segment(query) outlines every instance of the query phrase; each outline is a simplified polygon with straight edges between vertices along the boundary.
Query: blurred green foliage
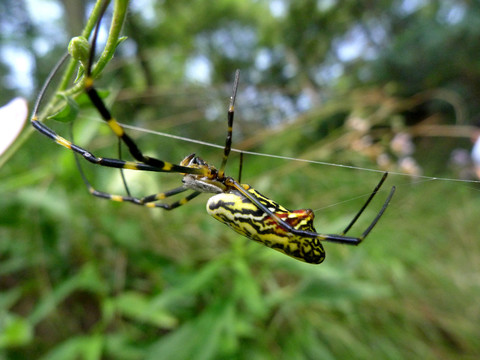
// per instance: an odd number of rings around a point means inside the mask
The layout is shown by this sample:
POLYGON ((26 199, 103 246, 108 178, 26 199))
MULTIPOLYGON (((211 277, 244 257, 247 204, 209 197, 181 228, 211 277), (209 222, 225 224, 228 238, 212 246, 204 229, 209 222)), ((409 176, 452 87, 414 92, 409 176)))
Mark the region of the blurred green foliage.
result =
MULTIPOLYGON (((320 267, 304 264, 241 237, 205 214, 205 195, 170 213, 90 198, 80 178, 72 154, 35 132, 11 156, 0 172, 0 358, 17 359, 370 359, 374 358, 475 359, 480 355, 479 298, 480 251, 478 220, 480 213, 479 185, 391 175, 385 189, 396 183, 398 191, 385 215, 365 243, 355 248, 326 243, 327 259, 320 267)), ((470 1, 350 1, 225 0, 215 1, 133 1, 122 34, 128 36, 104 71, 98 84, 120 122, 220 144, 224 141, 228 100, 235 68, 242 69, 234 132, 234 148, 363 167, 407 171, 400 165, 405 156, 415 160, 417 170, 431 176, 456 178, 460 175, 446 162, 453 148, 470 146, 468 139, 417 135, 411 140, 416 150, 407 154, 391 145, 397 134, 407 133, 418 124, 468 124, 479 111, 480 4, 470 1)), ((242 179, 288 208, 310 207, 317 212, 316 229, 332 234, 344 228, 381 176, 377 173, 246 154, 242 179)), ((0 2, 2 28, 15 31, 1 39, 2 50, 15 42, 34 58, 34 88, 38 88, 69 43, 67 37, 80 34, 70 19, 78 18, 78 11, 62 6, 63 19, 39 26, 22 2, 0 2), (42 54, 36 45, 47 33, 59 44, 42 54)), ((130 132, 146 152, 176 163, 193 151, 215 165, 221 160, 221 150, 137 131, 130 132)), ((98 114, 79 97, 80 115, 75 124, 75 141, 101 156, 116 156, 116 138, 98 121, 98 114)), ((135 194, 149 194, 179 186, 181 175, 126 173, 129 185, 135 194)), ((99 189, 116 193, 124 191, 118 171, 84 165, 90 180, 99 189)), ((2 102, 20 92, 1 58, 2 102)), ((353 231, 360 233, 380 207, 386 192, 381 192, 353 231)), ((68 138, 69 124, 48 121, 48 125, 68 138)), ((233 153, 228 166, 229 175, 238 174, 238 155, 233 153)), ((102 27, 107 31, 108 15, 102 27)))

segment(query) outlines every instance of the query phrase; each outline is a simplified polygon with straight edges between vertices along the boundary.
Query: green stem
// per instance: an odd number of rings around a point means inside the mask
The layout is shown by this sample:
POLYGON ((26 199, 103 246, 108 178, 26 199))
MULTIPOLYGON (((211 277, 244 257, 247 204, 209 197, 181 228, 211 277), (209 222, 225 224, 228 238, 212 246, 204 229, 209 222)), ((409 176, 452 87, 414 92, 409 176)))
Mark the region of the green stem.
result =
POLYGON ((104 68, 107 64, 112 58, 117 47, 120 34, 126 15, 128 4, 128 0, 116 0, 114 6, 112 23, 111 24, 109 34, 106 45, 96 65, 92 72, 93 79, 95 78, 102 72, 104 68))
MULTIPOLYGON (((114 5, 112 21, 106 45, 101 54, 92 72, 93 78, 97 78, 111 59, 112 59, 117 46, 121 30, 126 16, 128 5, 128 0, 115 0, 114 5)), ((77 97, 84 89, 84 82, 80 81, 69 89, 66 89, 73 75, 77 65, 77 61, 71 59, 69 64, 56 93, 62 92, 67 96, 77 97)), ((95 26, 102 11, 103 6, 106 6, 109 1, 105 2, 101 0, 98 0, 82 34, 85 38, 89 37, 95 26)), ((58 105, 59 99, 53 98, 51 102, 42 114, 46 114, 55 113, 54 108, 58 105)), ((40 120, 45 117, 39 117, 40 120)))
MULTIPOLYGON (((97 0, 93 10, 81 35, 87 39, 89 38, 92 31, 98 21, 100 15, 104 4, 104 0, 97 0)), ((73 59, 70 59, 69 63, 56 92, 65 91, 68 85, 72 78, 77 65, 77 61, 73 59)), ((106 0, 107 4, 110 0, 106 0)))

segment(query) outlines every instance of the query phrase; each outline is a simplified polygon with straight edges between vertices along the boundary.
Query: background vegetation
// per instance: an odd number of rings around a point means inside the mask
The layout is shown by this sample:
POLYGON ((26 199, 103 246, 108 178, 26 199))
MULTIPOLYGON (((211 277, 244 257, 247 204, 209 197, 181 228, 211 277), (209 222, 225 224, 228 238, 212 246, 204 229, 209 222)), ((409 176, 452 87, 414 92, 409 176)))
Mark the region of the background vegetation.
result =
MULTIPOLYGON (((37 133, 26 132, 23 145, 11 153, 0 171, 0 358, 83 359, 376 359, 476 359, 480 354, 480 291, 479 184, 418 178, 414 175, 454 178, 471 176, 466 167, 448 161, 454 149, 472 146, 462 125, 472 124, 479 113, 480 77, 480 4, 468 0, 300 1, 275 0, 145 1, 131 3, 123 32, 127 37, 97 83, 122 123, 223 145, 226 114, 235 69, 241 69, 241 83, 237 101, 234 146, 246 150, 406 174, 391 174, 386 185, 354 230, 358 235, 378 210, 392 183, 398 190, 386 214, 366 242, 356 248, 326 243, 327 261, 320 266, 306 265, 245 239, 209 217, 204 210, 206 195, 171 213, 90 198, 78 174, 72 155, 37 133)), ((65 50, 70 37, 79 34, 92 7, 72 9, 70 2, 45 2, 1 1, 1 103, 22 92, 32 103, 46 75, 65 50), (18 57, 27 53, 32 65, 29 87, 11 66, 12 53, 18 57), (41 23, 35 15, 41 5, 58 9, 58 14, 41 23)), ((328 233, 341 232, 379 179, 380 173, 247 154, 241 179, 288 207, 316 209, 316 230, 328 233)), ((138 131, 131 131, 146 152, 176 163, 192 151, 218 165, 222 150, 138 131)), ((96 112, 84 105, 75 126, 75 140, 97 154, 116 156, 116 139, 96 119, 96 112)), ((178 186, 180 175, 128 174, 129 185, 135 194, 148 194, 178 186)), ((99 190, 123 191, 118 171, 84 165, 90 179, 99 190)), ((231 155, 229 174, 238 174, 238 153, 231 155)), ((68 124, 47 123, 68 137, 68 124)), ((102 30, 104 42, 111 13, 107 14, 102 30)))

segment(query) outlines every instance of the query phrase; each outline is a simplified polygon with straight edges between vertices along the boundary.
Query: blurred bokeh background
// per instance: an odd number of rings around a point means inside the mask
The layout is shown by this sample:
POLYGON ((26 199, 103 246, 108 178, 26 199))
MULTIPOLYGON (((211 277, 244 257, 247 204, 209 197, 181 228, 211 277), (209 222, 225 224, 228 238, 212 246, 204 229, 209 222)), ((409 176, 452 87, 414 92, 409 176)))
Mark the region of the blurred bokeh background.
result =
MULTIPOLYGON (((398 189, 387 212, 365 242, 357 248, 326 243, 327 259, 320 267, 302 263, 241 237, 205 213, 206 194, 172 212, 110 202, 89 196, 78 173, 72 154, 27 127, 18 144, 0 159, 0 358, 11 359, 373 359, 477 359, 480 355, 480 269, 480 184, 455 180, 479 180, 470 153, 477 136, 480 113, 480 2, 464 0, 305 1, 273 0, 164 1, 140 0, 131 2, 122 33, 126 37, 96 84, 120 122, 141 128, 130 132, 145 152, 175 163, 192 152, 219 166, 223 150, 161 136, 156 131, 224 145, 227 110, 235 69, 241 70, 233 138, 235 148, 290 158, 245 155, 242 180, 290 209, 312 208, 316 215, 316 230, 325 233, 342 232, 386 169, 391 172, 386 184, 351 233, 360 234, 378 211, 392 184, 398 189), (300 161, 296 158, 344 165, 340 167, 300 161)), ((27 98, 31 107, 49 71, 66 50, 70 38, 80 34, 93 6, 93 1, 4 1, 0 1, 0 106, 19 95, 27 98)), ((100 156, 117 156, 117 141, 92 108, 83 103, 74 127, 75 141, 100 156)), ((179 186, 180 174, 127 173, 127 181, 134 195, 147 195, 179 186)), ((119 171, 84 165, 88 177, 98 189, 115 193, 124 192, 119 171)), ((98 53, 104 44, 112 16, 110 9, 102 23, 98 53)), ((227 167, 229 175, 238 176, 239 155, 234 151, 227 167)), ((47 124, 69 139, 69 125, 49 120, 47 124)))

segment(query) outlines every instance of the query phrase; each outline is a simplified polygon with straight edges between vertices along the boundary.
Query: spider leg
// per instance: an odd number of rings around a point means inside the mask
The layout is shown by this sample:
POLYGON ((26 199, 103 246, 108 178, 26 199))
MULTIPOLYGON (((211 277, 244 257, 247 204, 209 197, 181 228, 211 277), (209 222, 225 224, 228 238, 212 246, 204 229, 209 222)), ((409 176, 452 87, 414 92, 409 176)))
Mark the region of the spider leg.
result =
MULTIPOLYGON (((92 67, 100 21, 99 19, 96 25, 93 36, 91 49, 84 82, 85 84, 85 90, 92 103, 107 124, 120 140, 127 145, 128 149, 136 161, 124 161, 119 159, 98 157, 90 152, 59 135, 54 131, 38 120, 38 112, 39 106, 45 95, 46 91, 54 76, 68 57, 66 53, 55 66, 48 76, 46 81, 42 88, 35 104, 31 123, 34 128, 60 145, 79 154, 88 161, 95 164, 107 167, 136 170, 160 172, 171 172, 195 174, 206 174, 204 169, 193 168, 174 164, 146 156, 145 157, 136 144, 125 132, 121 125, 113 118, 93 86, 92 67)), ((101 11, 100 19, 101 19, 106 8, 106 4, 101 11)))
POLYGON ((78 155, 75 153, 74 157, 81 176, 90 194, 97 197, 117 202, 130 202, 137 205, 153 208, 154 207, 162 208, 166 210, 172 210, 180 206, 185 204, 199 195, 201 193, 196 190, 187 196, 175 202, 168 204, 169 203, 158 202, 160 201, 188 190, 188 189, 182 186, 175 188, 165 192, 150 195, 140 198, 132 196, 129 191, 127 196, 112 194, 96 190, 91 184, 83 171, 78 155))
MULTIPOLYGON (((137 163, 133 168, 135 170, 147 170, 163 172, 172 172, 196 174, 205 174, 206 171, 178 165, 163 161, 156 158, 144 155, 132 138, 127 134, 122 126, 113 117, 96 90, 94 86, 94 80, 92 74, 92 68, 99 28, 102 16, 100 16, 100 20, 97 23, 93 34, 90 54, 85 76, 85 91, 91 102, 103 119, 113 132, 127 147, 130 153, 137 162, 148 165, 147 167, 142 167, 137 163)), ((122 161, 109 161, 112 159, 104 159, 100 162, 93 161, 83 153, 73 148, 71 143, 68 142, 60 145, 62 145, 79 153, 89 161, 94 162, 100 165, 121 168, 132 168, 122 166, 122 161)), ((53 140, 58 142, 63 140, 58 137, 53 140)), ((132 164, 126 163, 127 166, 132 164)))
POLYGON ((99 191, 92 187, 88 187, 89 193, 97 197, 113 201, 120 202, 130 202, 134 204, 151 208, 161 208, 165 210, 172 210, 180 206, 184 205, 202 193, 195 191, 181 199, 172 203, 167 203, 159 202, 159 200, 163 199, 188 190, 182 187, 176 188, 166 192, 154 194, 141 198, 131 196, 127 196, 117 195, 99 191))
MULTIPOLYGON (((351 221, 343 231, 340 235, 345 235, 355 223, 374 197, 383 184, 386 179, 388 175, 388 172, 385 172, 382 177, 381 179, 372 192, 367 200, 362 207, 351 221)), ((368 234, 369 230, 367 233, 368 234)))
MULTIPOLYGON (((124 173, 124 169, 119 169, 123 185, 128 196, 132 196, 131 195, 127 181, 124 173)), ((122 143, 120 139, 118 139, 117 144, 118 158, 121 159, 122 159, 122 143)), ((72 138, 73 141, 73 136, 71 136, 72 138)))
POLYGON ((244 153, 242 150, 240 153, 239 166, 238 183, 242 184, 241 183, 241 181, 243 166, 244 153))
POLYGON ((221 165, 218 172, 218 177, 223 180, 224 176, 224 173, 229 154, 231 150, 232 138, 233 127, 234 113, 234 108, 237 90, 239 81, 240 72, 238 69, 235 74, 235 78, 233 88, 233 93, 231 98, 229 107, 228 112, 228 124, 226 141, 224 149, 224 152, 221 165))
MULTIPOLYGON (((368 235, 375 226, 384 213, 389 204, 389 203, 395 192, 396 188, 397 187, 393 186, 392 187, 389 194, 382 207, 374 219, 360 237, 353 237, 345 236, 344 233, 340 235, 330 234, 332 235, 321 235, 318 237, 322 240, 330 242, 346 244, 351 245, 359 245, 368 235)), ((370 201, 373 196, 371 195, 367 203, 370 201)), ((378 185, 376 189, 378 191, 378 185)), ((354 224, 349 224, 350 226, 354 224)), ((363 211, 364 209, 360 210, 363 211)))
MULTIPOLYGON (((393 186, 380 211, 368 227, 362 234, 360 237, 354 237, 346 236, 343 234, 338 235, 334 234, 322 234, 294 228, 289 224, 281 219, 264 205, 245 190, 242 185, 241 185, 232 178, 227 178, 226 184, 235 188, 259 208, 271 217, 278 224, 285 230, 301 237, 314 238, 324 241, 347 244, 350 245, 357 245, 361 243, 371 231, 377 223, 384 213, 389 204, 389 203, 395 192, 396 188, 393 186)), ((378 190, 379 186, 378 184, 374 191, 373 195, 371 195, 367 201, 367 205, 378 190)), ((363 212, 365 205, 355 217, 354 220, 363 212)), ((380 182, 380 186, 385 179, 386 175, 385 174, 380 182)), ((349 224, 347 231, 352 225, 354 224, 349 224)))
POLYGON ((59 135, 38 120, 35 114, 31 120, 32 126, 41 133, 53 140, 58 144, 79 154, 88 161, 95 164, 108 167, 123 169, 137 170, 159 172, 174 172, 196 174, 205 174, 203 169, 186 167, 161 161, 156 159, 156 165, 147 164, 142 162, 128 161, 110 158, 97 157, 92 153, 59 135))

